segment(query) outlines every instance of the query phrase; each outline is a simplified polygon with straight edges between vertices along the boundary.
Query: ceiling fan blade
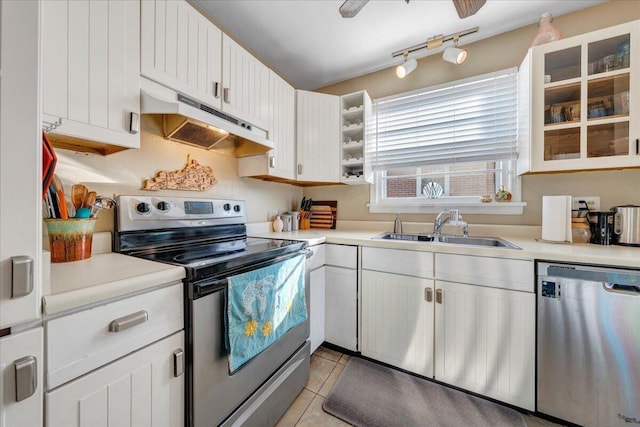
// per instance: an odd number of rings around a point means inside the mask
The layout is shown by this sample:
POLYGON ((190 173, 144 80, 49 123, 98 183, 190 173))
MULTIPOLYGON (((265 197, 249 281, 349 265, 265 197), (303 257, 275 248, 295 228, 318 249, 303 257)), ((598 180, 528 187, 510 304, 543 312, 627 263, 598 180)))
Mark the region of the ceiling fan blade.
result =
POLYGON ((456 10, 458 14, 461 19, 474 15, 486 2, 486 0, 453 0, 456 10))
POLYGON ((339 11, 343 18, 352 18, 366 5, 369 0, 345 0, 343 4, 340 6, 339 11))

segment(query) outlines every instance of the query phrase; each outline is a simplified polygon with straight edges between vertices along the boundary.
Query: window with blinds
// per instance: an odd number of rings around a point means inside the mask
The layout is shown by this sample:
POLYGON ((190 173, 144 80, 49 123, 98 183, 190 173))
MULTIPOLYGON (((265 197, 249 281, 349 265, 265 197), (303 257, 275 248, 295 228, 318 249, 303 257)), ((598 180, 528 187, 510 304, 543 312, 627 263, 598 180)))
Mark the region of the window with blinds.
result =
POLYGON ((472 78, 376 100, 374 104, 374 135, 375 146, 371 158, 376 175, 375 187, 372 191, 372 203, 389 203, 404 199, 431 202, 454 198, 458 201, 478 201, 481 195, 494 194, 499 185, 515 191, 515 164, 517 157, 517 69, 513 68, 472 78))

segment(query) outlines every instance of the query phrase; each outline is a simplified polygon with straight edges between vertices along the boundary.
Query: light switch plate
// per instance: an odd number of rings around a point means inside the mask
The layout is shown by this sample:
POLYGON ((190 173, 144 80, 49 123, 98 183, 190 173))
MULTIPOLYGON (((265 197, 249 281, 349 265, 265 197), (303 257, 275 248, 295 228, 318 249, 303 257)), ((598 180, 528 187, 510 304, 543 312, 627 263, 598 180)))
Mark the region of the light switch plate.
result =
POLYGON ((587 204, 590 211, 600 211, 600 196, 572 196, 572 209, 575 210, 579 209, 585 205, 579 203, 579 201, 584 200, 587 204))

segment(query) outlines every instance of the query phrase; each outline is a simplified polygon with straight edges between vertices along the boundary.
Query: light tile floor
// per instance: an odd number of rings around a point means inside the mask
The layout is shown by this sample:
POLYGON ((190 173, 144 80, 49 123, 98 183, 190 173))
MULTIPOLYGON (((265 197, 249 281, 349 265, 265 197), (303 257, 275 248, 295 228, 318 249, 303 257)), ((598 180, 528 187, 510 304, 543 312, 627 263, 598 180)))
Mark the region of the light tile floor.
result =
MULTIPOLYGON (((342 372, 350 356, 324 347, 319 347, 311 357, 310 376, 308 383, 276 425, 276 427, 319 427, 350 426, 322 410, 322 405, 325 399, 342 372)), ((523 415, 528 427, 559 427, 559 425, 531 415, 523 415)))

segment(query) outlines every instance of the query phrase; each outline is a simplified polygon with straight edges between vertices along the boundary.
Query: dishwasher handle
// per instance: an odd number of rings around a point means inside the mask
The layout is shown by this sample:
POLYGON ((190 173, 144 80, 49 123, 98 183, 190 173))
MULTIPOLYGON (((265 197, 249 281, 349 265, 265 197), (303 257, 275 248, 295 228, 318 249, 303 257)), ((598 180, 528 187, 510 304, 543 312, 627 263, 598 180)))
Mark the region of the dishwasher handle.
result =
POLYGON ((640 296, 640 286, 626 285, 609 282, 603 282, 603 289, 608 292, 617 293, 628 295, 640 296))

